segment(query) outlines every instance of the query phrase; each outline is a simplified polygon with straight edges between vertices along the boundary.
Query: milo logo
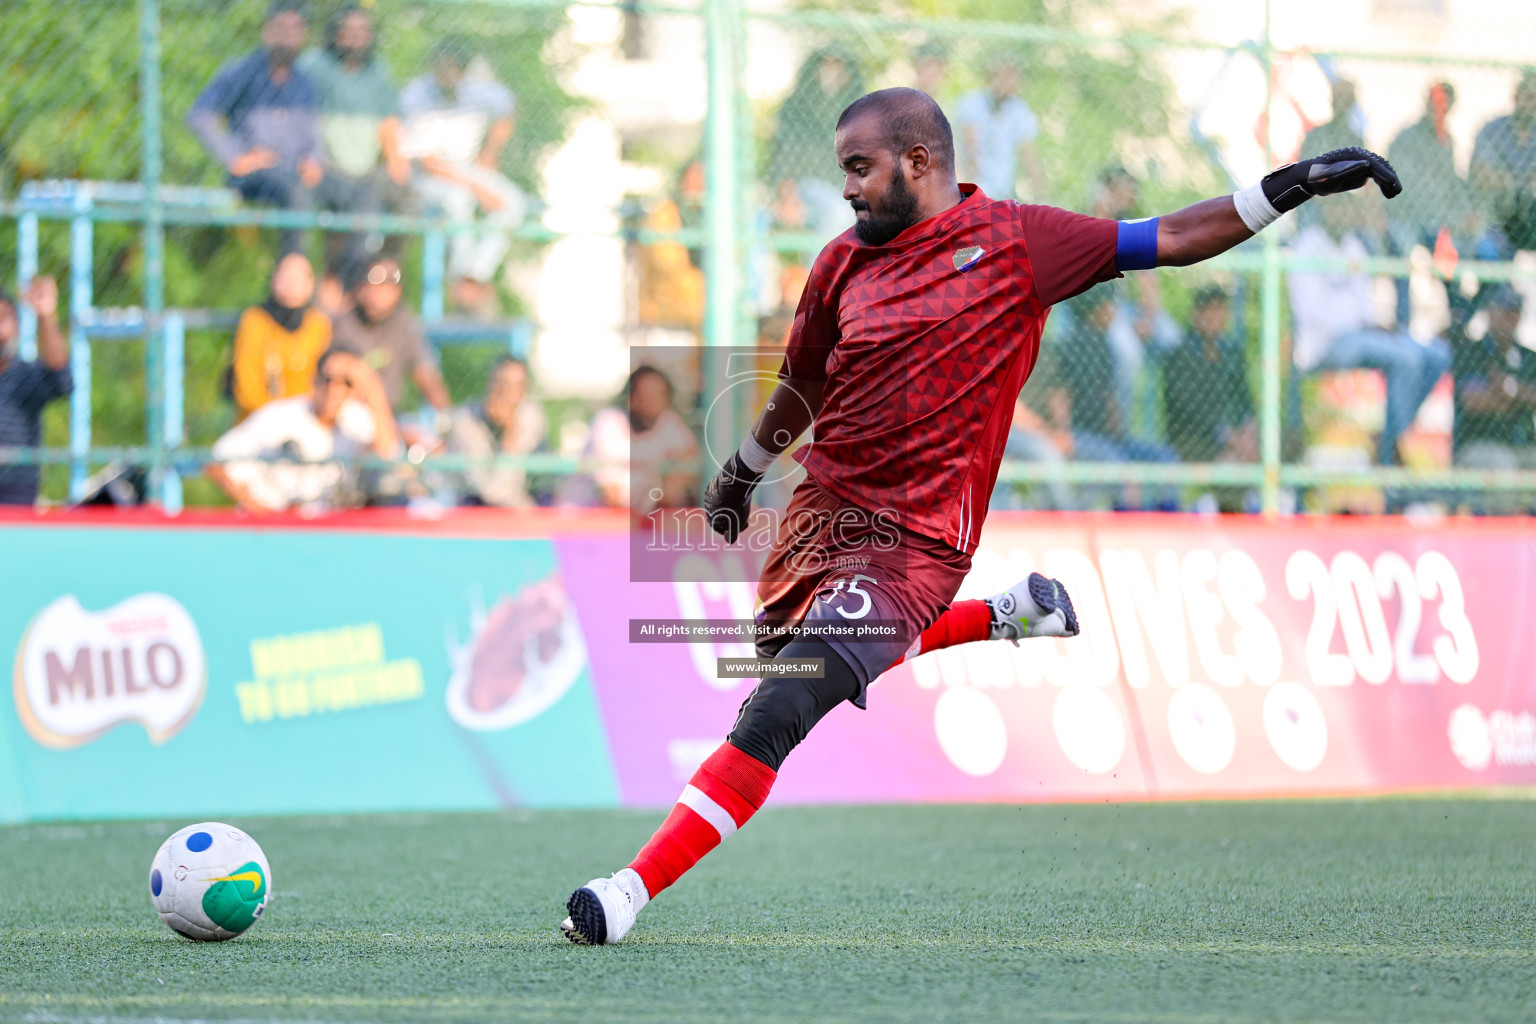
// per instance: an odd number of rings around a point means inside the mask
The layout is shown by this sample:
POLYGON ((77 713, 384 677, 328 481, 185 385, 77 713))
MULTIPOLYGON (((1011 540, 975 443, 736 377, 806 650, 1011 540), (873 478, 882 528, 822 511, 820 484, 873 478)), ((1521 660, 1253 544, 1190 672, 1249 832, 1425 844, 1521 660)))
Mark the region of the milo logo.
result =
POLYGON ((189 614, 177 601, 165 594, 144 592, 98 613, 84 609, 74 595, 65 595, 46 606, 28 626, 17 652, 13 677, 14 697, 19 717, 30 735, 41 744, 57 750, 83 745, 123 722, 138 722, 156 745, 166 742, 193 718, 206 691, 206 664, 199 633, 189 614))

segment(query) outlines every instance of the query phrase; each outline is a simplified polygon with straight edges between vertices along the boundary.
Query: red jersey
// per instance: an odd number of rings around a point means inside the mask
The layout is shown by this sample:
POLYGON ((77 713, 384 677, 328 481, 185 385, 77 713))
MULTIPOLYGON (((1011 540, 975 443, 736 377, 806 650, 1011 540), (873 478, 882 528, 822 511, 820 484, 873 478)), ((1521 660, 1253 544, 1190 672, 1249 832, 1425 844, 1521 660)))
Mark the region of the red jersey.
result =
POLYGON ((1050 306, 1120 274, 1116 267, 1118 222, 1075 214, 1056 208, 990 200, 975 186, 963 184, 961 204, 911 227, 884 246, 865 245, 851 228, 820 252, 800 300, 780 375, 826 380, 823 408, 815 423, 815 440, 794 455, 823 487, 868 511, 890 510, 904 527, 974 552, 1003 454, 1016 398, 1036 362, 1042 329, 1050 306))

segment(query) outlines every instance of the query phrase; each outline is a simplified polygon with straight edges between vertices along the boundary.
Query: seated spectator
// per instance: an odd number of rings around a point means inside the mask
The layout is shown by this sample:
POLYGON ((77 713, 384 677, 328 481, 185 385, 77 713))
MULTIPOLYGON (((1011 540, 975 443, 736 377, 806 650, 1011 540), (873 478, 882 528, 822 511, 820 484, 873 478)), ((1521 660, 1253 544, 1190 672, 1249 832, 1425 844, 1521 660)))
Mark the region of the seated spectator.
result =
POLYGON ((526 200, 521 190, 498 171, 498 162, 514 131, 515 96, 499 82, 465 75, 470 58, 463 45, 447 40, 432 51, 432 71, 413 80, 401 91, 400 107, 403 118, 401 152, 416 163, 413 185, 425 206, 457 221, 471 221, 478 209, 490 224, 502 229, 486 235, 456 234, 451 238, 448 269, 452 299, 460 308, 479 313, 495 312, 494 278, 510 246, 509 234, 525 217, 526 200))
MULTIPOLYGON (((346 198, 326 186, 317 121, 317 99, 312 81, 294 66, 307 34, 307 16, 299 0, 274 0, 268 11, 262 34, 263 48, 225 65, 197 98, 187 117, 188 125, 227 170, 230 184, 247 200, 297 209, 313 208, 346 209, 346 198)), ((299 234, 291 231, 284 234, 284 248, 291 249, 299 246, 299 234)))
MULTIPOLYGON (((58 287, 51 277, 40 276, 32 279, 22 297, 37 315, 39 360, 22 362, 17 351, 20 330, 17 301, 11 296, 0 291, 0 447, 37 448, 41 443, 41 416, 44 405, 73 392, 69 344, 58 323, 58 287)), ((41 475, 37 465, 0 465, 0 505, 34 505, 37 500, 41 475)))
POLYGON ((1040 129, 1039 120, 1025 101, 1017 95, 1021 79, 1018 56, 999 53, 989 63, 987 88, 963 95, 956 103, 955 141, 957 162, 963 180, 974 181, 989 198, 1000 200, 1015 199, 1019 167, 1021 162, 1029 179, 1033 199, 1039 202, 1045 195, 1044 179, 1034 144, 1040 129))
POLYGON ((399 409, 404 393, 407 373, 431 406, 440 412, 447 412, 451 401, 420 319, 403 304, 402 274, 399 262, 392 257, 380 256, 369 262, 353 266, 348 284, 355 307, 334 322, 334 347, 359 355, 379 375, 391 408, 399 409))
MULTIPOLYGON (((1056 343, 1054 380, 1047 393, 1046 418, 1051 431, 1071 435, 1071 456, 1078 461, 1125 462, 1175 462, 1178 455, 1162 443, 1131 437, 1123 421, 1114 383, 1115 363, 1108 332, 1116 312, 1110 288, 1097 287, 1071 301, 1073 326, 1070 334, 1056 343)), ((1159 504, 1168 505, 1172 500, 1159 498, 1159 504)))
MULTIPOLYGON (((1380 369, 1386 377, 1387 391, 1384 428, 1378 440, 1376 459, 1382 465, 1401 465, 1398 441, 1451 361, 1450 347, 1440 338, 1422 345, 1398 326, 1388 329, 1378 326, 1370 276, 1355 269, 1293 270, 1288 281, 1295 324, 1293 355, 1297 368, 1306 373, 1359 368, 1380 369)), ((1323 206, 1320 221, 1300 231, 1291 250, 1297 258, 1330 259, 1355 265, 1369 256, 1365 245, 1348 226, 1356 219, 1347 202, 1323 206)))
POLYGON ((1225 290, 1212 285, 1194 294, 1190 329, 1183 342, 1168 355, 1164 375, 1164 409, 1169 441, 1185 462, 1256 462, 1258 458, 1258 437, 1243 340, 1229 334, 1230 302, 1225 290))
POLYGON ((324 49, 309 49, 298 62, 298 70, 309 77, 316 91, 324 163, 327 173, 358 192, 358 208, 384 207, 396 211, 407 208, 411 166, 399 150, 399 100, 383 58, 377 55, 375 30, 370 12, 354 3, 339 8, 327 27, 324 49))
MULTIPOLYGON (((1025 396, 1025 392, 1038 392, 1026 386, 1016 401, 1004 452, 1005 458, 1025 462, 1060 464, 1066 461, 1072 450, 1071 432, 1054 430, 1045 416, 1031 406, 1025 396)), ((1063 480, 1049 480, 1043 484, 1049 498, 1048 506, 1060 510, 1073 509, 1074 500, 1070 486, 1063 480)), ((990 506, 991 510, 1027 508, 1018 487, 1000 484, 995 488, 990 506)))
POLYGON ((1387 207, 1398 249, 1405 254, 1416 244, 1434 249, 1441 230, 1447 231, 1460 244, 1471 244, 1478 228, 1466 181, 1455 170, 1454 140, 1448 126, 1449 113, 1455 102, 1455 89, 1449 82, 1438 82, 1430 87, 1422 119, 1402 130, 1389 146, 1386 157, 1403 179, 1414 183, 1387 207))
MULTIPOLYGON (((454 409, 446 447, 451 454, 468 456, 525 455, 542 448, 546 432, 546 421, 539 404, 528 397, 529 375, 526 363, 516 357, 506 356, 492 368, 484 398, 454 409)), ((528 507, 536 504, 527 487, 526 472, 521 468, 482 466, 464 472, 465 492, 480 504, 503 507, 528 507)))
POLYGON ((944 93, 949 73, 949 52, 945 44, 939 40, 928 40, 916 47, 912 55, 915 87, 938 101, 944 93))
MULTIPOLYGON (((398 93, 390 81, 389 69, 376 52, 376 35, 371 13, 353 2, 338 9, 327 25, 324 48, 311 48, 298 60, 297 69, 311 80, 317 97, 320 136, 325 175, 338 194, 345 194, 347 209, 363 211, 387 210, 396 213, 414 212, 414 196, 410 189, 410 163, 400 154, 398 93)), ((370 247, 376 252, 383 240, 356 236, 345 238, 345 247, 330 245, 326 261, 333 268, 341 268, 349 258, 361 258, 370 247)))
POLYGON ((232 396, 243 416, 272 401, 309 393, 319 359, 331 344, 332 326, 327 316, 310 306, 315 293, 315 274, 306 256, 295 251, 280 258, 273 273, 269 295, 262 304, 244 310, 235 334, 232 367, 232 396))
POLYGON ((1511 113, 1491 121, 1480 130, 1475 141, 1470 167, 1470 177, 1474 198, 1481 206, 1491 228, 1489 246, 1493 258, 1509 259, 1515 251, 1536 249, 1536 70, 1527 70, 1518 83, 1511 113))
POLYGON ((827 153, 828 140, 832 139, 840 113, 866 91, 861 70, 850 51, 832 44, 812 52, 797 72, 794 86, 779 109, 775 134, 769 148, 767 183, 772 192, 775 226, 810 231, 830 239, 853 223, 852 211, 842 196, 843 176, 827 153))
POLYGON ((331 348, 320 358, 312 393, 268 402, 217 440, 212 451, 214 460, 205 471, 241 507, 256 514, 297 508, 308 512, 362 503, 355 472, 350 472, 334 460, 371 453, 387 458, 397 458, 400 446, 395 424, 378 376, 353 354, 331 348), (282 457, 293 461, 253 461, 282 457))
POLYGON ((638 516, 657 509, 692 506, 697 496, 699 450, 696 439, 673 406, 673 387, 669 378, 655 367, 641 366, 630 375, 621 398, 622 407, 611 406, 599 411, 593 420, 585 456, 605 463, 589 477, 574 478, 564 494, 564 503, 631 509, 638 516))
POLYGON ((1507 284, 1497 287, 1484 302, 1489 324, 1481 341, 1467 341, 1458 347, 1454 369, 1455 389, 1455 464, 1482 470, 1536 469, 1536 353, 1518 344, 1515 334, 1523 310, 1520 294, 1507 284))

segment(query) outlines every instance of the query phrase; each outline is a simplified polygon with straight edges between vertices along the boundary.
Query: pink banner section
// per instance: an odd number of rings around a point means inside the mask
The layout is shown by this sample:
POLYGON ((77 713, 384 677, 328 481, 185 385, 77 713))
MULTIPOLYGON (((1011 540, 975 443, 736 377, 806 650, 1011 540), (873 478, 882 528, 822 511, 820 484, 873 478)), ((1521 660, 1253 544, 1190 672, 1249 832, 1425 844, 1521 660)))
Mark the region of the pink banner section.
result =
MULTIPOLYGON (((786 764, 773 794, 776 802, 1087 800, 1376 792, 1536 783, 1536 527, 1529 522, 1448 520, 1431 526, 1390 519, 1264 522, 1147 516, 1064 517, 1022 515, 992 517, 961 598, 986 596, 1037 570, 1064 581, 1074 598, 1084 633, 1071 641, 984 642, 923 656, 888 672, 872 689, 867 713, 846 705, 833 712, 786 764)), ((623 802, 647 806, 669 804, 699 761, 722 740, 754 681, 716 678, 716 658, 752 653, 741 644, 628 644, 630 618, 750 618, 754 588, 747 582, 628 583, 626 539, 583 535, 556 542, 584 632, 623 802)))

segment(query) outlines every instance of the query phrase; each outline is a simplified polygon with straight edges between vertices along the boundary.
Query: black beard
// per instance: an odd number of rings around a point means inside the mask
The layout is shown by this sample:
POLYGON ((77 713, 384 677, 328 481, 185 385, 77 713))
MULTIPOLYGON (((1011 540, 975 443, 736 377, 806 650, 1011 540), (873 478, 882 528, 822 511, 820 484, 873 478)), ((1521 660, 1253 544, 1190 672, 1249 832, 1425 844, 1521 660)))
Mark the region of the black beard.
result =
POLYGON ((918 221, 918 203, 916 195, 908 187, 904 177, 898 174, 893 179, 890 189, 878 208, 866 201, 854 201, 854 210, 868 210, 868 219, 857 221, 855 227, 857 237, 865 244, 875 246, 885 245, 918 221))
POLYGON ((341 60, 350 63, 354 62, 358 63, 362 63, 366 61, 370 47, 366 46, 362 47, 344 47, 338 46, 336 49, 341 60))
POLYGON ((281 68, 287 68, 292 66, 298 57, 298 51, 289 47, 268 46, 267 51, 270 66, 281 68))

